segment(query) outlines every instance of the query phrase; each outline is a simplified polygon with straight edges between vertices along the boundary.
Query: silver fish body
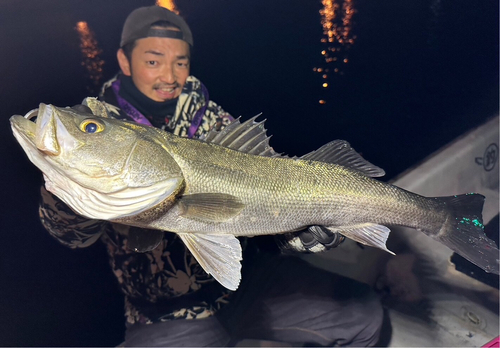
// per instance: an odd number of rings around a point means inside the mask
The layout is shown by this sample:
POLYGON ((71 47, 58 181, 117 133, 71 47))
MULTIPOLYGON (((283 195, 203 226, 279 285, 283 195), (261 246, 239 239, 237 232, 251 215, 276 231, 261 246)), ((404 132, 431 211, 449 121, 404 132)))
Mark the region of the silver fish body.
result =
MULTIPOLYGON (((420 196, 367 176, 358 171, 335 164, 297 159, 267 157, 251 155, 215 145, 168 135, 171 139, 167 150, 169 154, 182 169, 186 186, 183 195, 222 193, 238 198, 243 207, 237 215, 228 220, 221 222, 217 216, 213 216, 209 219, 181 219, 186 213, 180 196, 180 202, 154 219, 147 222, 148 226, 175 232, 208 233, 227 233, 239 236, 250 236, 264 234, 274 234, 299 230, 311 225, 321 225, 331 227, 356 225, 366 223, 373 223, 408 226, 432 232, 437 231, 443 226, 448 213, 441 201, 420 196)), ((214 209, 213 214, 218 215, 218 211, 214 209)))
POLYGON ((186 139, 153 128, 107 118, 103 104, 87 97, 86 103, 93 113, 41 104, 36 124, 21 116, 12 116, 11 121, 14 134, 32 162, 43 171, 47 188, 80 214, 87 217, 177 233, 205 270, 229 289, 237 289, 240 279, 241 248, 235 236, 252 236, 296 231, 312 226, 322 226, 364 244, 387 250, 385 244, 390 231, 385 225, 400 225, 415 228, 444 244, 487 271, 499 273, 498 248, 484 235, 481 217, 484 196, 474 194, 435 198, 424 197, 372 178, 384 174, 381 169, 364 160, 344 141, 334 141, 300 158, 290 158, 277 155, 269 146, 262 124, 249 121, 242 124, 236 122, 219 133, 211 132, 205 140, 186 139))

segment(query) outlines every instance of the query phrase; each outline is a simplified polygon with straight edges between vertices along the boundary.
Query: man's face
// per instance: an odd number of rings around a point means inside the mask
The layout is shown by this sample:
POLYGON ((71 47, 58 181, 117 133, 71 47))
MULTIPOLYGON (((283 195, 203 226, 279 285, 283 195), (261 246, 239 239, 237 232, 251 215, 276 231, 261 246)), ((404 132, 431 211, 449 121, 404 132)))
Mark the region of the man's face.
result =
POLYGON ((127 59, 123 51, 120 49, 117 55, 122 72, 126 75, 131 77, 136 87, 145 95, 154 101, 161 102, 176 98, 180 95, 184 86, 190 70, 189 46, 185 41, 177 39, 158 37, 150 37, 137 40, 131 55, 131 62, 127 59))

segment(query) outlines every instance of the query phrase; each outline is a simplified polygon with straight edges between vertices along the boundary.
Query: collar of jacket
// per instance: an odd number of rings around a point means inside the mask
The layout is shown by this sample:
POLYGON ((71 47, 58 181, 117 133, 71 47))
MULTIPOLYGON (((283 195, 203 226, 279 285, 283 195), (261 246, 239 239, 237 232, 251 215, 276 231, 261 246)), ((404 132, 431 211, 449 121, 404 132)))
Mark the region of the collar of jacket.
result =
POLYGON ((165 117, 172 118, 179 98, 159 102, 151 99, 142 93, 135 85, 131 77, 121 74, 118 79, 120 80, 119 92, 119 96, 123 98, 149 119, 154 124, 159 122, 153 122, 161 120, 161 123, 165 122, 165 117))
MULTIPOLYGON (((174 115, 169 124, 173 125, 180 121, 182 115, 187 116, 190 123, 187 136, 191 139, 202 122, 203 116, 208 106, 209 96, 208 91, 198 78, 193 76, 189 76, 179 97, 174 115)), ((152 126, 147 118, 126 100, 119 95, 120 84, 119 73, 105 83, 104 83, 99 96, 104 96, 109 89, 114 94, 117 100, 117 106, 136 122, 147 125, 152 126)))

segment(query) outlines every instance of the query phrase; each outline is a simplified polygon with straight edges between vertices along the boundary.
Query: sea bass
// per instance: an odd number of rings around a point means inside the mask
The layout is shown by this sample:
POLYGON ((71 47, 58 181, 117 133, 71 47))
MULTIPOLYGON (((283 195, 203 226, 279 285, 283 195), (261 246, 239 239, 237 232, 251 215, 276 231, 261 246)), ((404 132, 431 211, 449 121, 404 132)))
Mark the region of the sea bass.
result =
POLYGON ((107 117, 106 106, 93 98, 85 98, 84 103, 89 109, 63 108, 42 104, 35 111, 36 123, 29 119, 33 112, 23 116, 15 115, 10 118, 13 133, 31 161, 43 172, 47 188, 82 216, 141 227, 177 233, 203 268, 228 289, 235 290, 240 283, 242 254, 238 236, 254 236, 298 231, 313 226, 322 226, 363 244, 387 250, 386 243, 390 231, 387 225, 399 225, 414 228, 439 241, 488 272, 499 273, 499 251, 494 242, 486 237, 481 217, 484 197, 478 194, 468 194, 449 197, 427 198, 373 178, 384 174, 383 170, 366 161, 344 141, 337 140, 299 158, 279 155, 270 147, 264 126, 253 118, 243 123, 235 121, 220 132, 212 131, 203 139, 182 138, 158 129, 107 117))

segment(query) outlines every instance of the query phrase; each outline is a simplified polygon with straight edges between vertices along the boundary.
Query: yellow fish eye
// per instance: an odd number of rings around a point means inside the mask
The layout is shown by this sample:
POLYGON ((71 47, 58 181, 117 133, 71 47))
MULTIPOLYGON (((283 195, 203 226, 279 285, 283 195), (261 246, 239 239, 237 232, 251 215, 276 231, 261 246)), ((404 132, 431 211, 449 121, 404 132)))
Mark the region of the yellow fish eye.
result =
POLYGON ((97 133, 102 132, 105 128, 103 123, 94 119, 86 119, 80 123, 80 130, 85 133, 97 133))

